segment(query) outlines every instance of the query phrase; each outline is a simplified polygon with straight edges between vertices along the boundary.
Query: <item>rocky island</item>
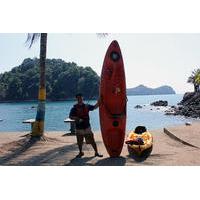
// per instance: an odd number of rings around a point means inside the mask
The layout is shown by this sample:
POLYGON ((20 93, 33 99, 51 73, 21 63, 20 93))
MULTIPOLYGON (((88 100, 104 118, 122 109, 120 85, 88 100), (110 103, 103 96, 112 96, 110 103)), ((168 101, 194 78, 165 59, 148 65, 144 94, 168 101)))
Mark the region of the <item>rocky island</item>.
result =
POLYGON ((175 94, 175 92, 173 88, 169 86, 163 86, 156 88, 150 88, 143 85, 139 85, 139 86, 132 88, 127 89, 127 95, 154 95, 169 94, 175 94))

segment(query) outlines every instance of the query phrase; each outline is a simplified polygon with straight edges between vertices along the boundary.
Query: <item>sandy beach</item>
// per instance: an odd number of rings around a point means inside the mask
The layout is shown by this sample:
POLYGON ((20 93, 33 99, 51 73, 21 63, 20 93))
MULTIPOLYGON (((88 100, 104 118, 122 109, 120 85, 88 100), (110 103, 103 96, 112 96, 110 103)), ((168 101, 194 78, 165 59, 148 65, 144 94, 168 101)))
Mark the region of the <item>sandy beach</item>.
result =
POLYGON ((85 155, 81 158, 74 158, 78 153, 78 149, 75 136, 63 136, 66 132, 45 132, 46 140, 31 140, 26 137, 21 137, 28 133, 26 132, 5 132, 0 133, 0 165, 4 165, 8 166, 12 165, 19 166, 83 166, 81 165, 90 166, 196 166, 200 165, 200 123, 194 123, 190 126, 184 125, 164 128, 171 134, 166 134, 163 129, 149 131, 153 134, 154 142, 153 150, 150 156, 144 162, 137 162, 130 157, 127 150, 127 146, 125 143, 120 158, 109 158, 103 143, 100 132, 95 132, 95 137, 99 151, 105 156, 101 158, 94 157, 94 153, 90 145, 84 144, 84 148, 85 155))

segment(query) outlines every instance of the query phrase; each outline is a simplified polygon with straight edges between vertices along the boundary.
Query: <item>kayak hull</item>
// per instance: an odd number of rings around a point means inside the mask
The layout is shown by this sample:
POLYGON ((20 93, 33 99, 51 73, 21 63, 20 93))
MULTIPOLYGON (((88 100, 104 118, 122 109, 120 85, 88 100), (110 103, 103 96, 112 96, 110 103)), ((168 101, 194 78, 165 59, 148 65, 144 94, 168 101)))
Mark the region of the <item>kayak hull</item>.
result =
POLYGON ((153 144, 151 147, 144 149, 142 150, 144 151, 137 150, 140 149, 139 146, 136 148, 131 147, 133 146, 128 145, 128 151, 130 156, 134 158, 145 158, 149 157, 149 156, 151 153, 153 149, 153 144))
POLYGON ((100 93, 101 103, 99 107, 100 123, 102 136, 104 144, 108 153, 112 157, 118 157, 121 153, 123 146, 125 137, 126 117, 126 87, 124 67, 121 51, 119 45, 117 41, 113 41, 110 45, 106 53, 102 69, 101 76, 100 89, 100 93))

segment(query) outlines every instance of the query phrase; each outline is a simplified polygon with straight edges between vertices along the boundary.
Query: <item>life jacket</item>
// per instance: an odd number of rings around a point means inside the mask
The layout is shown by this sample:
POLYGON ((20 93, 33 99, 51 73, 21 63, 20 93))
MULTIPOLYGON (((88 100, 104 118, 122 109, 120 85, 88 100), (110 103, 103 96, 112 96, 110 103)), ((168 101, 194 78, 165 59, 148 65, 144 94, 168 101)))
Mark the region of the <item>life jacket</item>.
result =
POLYGON ((151 152, 153 147, 153 138, 151 134, 147 131, 142 133, 143 134, 138 134, 133 131, 129 134, 128 139, 125 143, 128 144, 128 149, 130 154, 135 154, 139 156, 141 156, 144 151, 147 150, 146 153, 149 152, 151 152), (142 143, 138 141, 140 141, 141 139, 142 143))
POLYGON ((82 118, 80 119, 85 119, 89 118, 89 114, 87 113, 89 113, 89 109, 88 108, 85 104, 81 105, 76 104, 75 106, 74 104, 75 110, 76 108, 76 113, 77 117, 82 118))
POLYGON ((131 140, 138 139, 136 138, 141 138, 145 140, 150 140, 152 137, 152 135, 147 131, 141 134, 138 134, 133 131, 132 130, 129 134, 128 138, 131 140))

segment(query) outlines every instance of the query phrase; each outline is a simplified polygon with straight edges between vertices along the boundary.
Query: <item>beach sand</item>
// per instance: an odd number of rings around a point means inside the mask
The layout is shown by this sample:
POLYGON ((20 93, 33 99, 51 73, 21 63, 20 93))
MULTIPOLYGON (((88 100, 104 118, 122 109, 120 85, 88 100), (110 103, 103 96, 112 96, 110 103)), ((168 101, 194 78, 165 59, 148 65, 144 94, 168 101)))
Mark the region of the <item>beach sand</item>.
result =
POLYGON ((95 132, 95 140, 96 140, 99 152, 105 156, 102 158, 94 157, 94 152, 91 146, 85 143, 83 148, 85 155, 81 158, 74 158, 78 153, 78 149, 75 136, 63 136, 65 132, 49 132, 45 133, 47 140, 31 140, 26 137, 21 137, 28 132, 14 132, 0 133, 0 165, 4 165, 8 166, 12 165, 19 166, 83 166, 81 165, 90 166, 186 166, 196 166, 200 165, 200 123, 194 123, 190 126, 186 126, 184 125, 171 127, 167 127, 167 129, 172 135, 168 135, 164 133, 163 129, 150 131, 153 135, 154 141, 153 150, 150 156, 144 162, 138 162, 129 157, 126 144, 125 143, 120 158, 110 158, 103 144, 100 132, 95 132), (195 146, 196 147, 190 146, 190 144, 195 146))

